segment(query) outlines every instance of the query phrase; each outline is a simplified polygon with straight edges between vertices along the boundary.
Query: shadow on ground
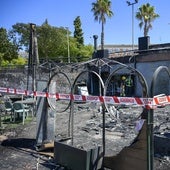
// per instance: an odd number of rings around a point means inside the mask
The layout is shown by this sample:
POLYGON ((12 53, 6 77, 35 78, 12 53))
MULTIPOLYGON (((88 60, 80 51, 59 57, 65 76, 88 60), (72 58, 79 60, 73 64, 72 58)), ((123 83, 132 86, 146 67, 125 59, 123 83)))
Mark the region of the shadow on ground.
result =
POLYGON ((9 139, 5 140, 0 144, 3 146, 9 147, 22 148, 33 149, 33 150, 35 149, 34 145, 35 147, 36 141, 35 139, 22 138, 18 138, 16 139, 9 139))
MULTIPOLYGON (((49 159, 49 157, 44 155, 42 155, 38 152, 36 150, 36 141, 35 139, 23 138, 18 138, 14 139, 7 139, 3 141, 2 140, 1 146, 2 146, 4 151, 7 150, 10 152, 10 155, 17 155, 15 159, 15 160, 11 157, 9 156, 6 160, 7 161, 2 163, 7 165, 6 166, 4 169, 2 167, 2 170, 7 169, 10 169, 11 165, 12 166, 14 170, 20 168, 18 167, 22 167, 24 169, 29 169, 33 170, 34 169, 36 170, 37 168, 43 170, 49 170, 56 169, 56 166, 53 161, 53 158, 49 159), (28 168, 28 164, 29 166, 31 168, 28 168), (22 163, 21 161, 22 158, 22 163), (8 165, 9 163, 9 167, 8 165), (18 165, 19 164, 21 165, 18 165)), ((1 153, 2 160, 3 158, 5 159, 6 155, 3 156, 1 153)), ((1 165, 1 160, 0 163, 1 165)), ((3 151, 2 153, 4 153, 3 151)), ((9 153, 7 154, 9 155, 9 153)))

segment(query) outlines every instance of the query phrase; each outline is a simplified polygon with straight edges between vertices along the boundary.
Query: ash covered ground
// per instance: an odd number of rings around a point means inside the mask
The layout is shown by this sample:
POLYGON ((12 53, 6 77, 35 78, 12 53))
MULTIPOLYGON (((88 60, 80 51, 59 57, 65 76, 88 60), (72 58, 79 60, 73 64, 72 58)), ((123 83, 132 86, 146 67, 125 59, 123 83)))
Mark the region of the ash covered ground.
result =
MULTIPOLYGON (((16 129, 12 129, 8 131, 4 131, 1 135, 0 156, 0 166, 2 170, 11 169, 15 170, 24 169, 39 169, 43 170, 50 169, 64 169, 56 165, 51 157, 41 155, 37 152, 35 148, 36 140, 36 119, 34 118, 32 122, 28 125, 22 126, 16 129)), ((114 108, 110 109, 110 113, 106 112, 105 120, 106 124, 106 155, 115 155, 121 151, 123 147, 130 145, 138 133, 135 129, 136 122, 140 116, 143 109, 139 107, 121 107, 116 110, 114 108)), ((86 149, 93 147, 97 145, 102 145, 102 118, 101 107, 96 104, 76 104, 74 108, 74 120, 73 143, 75 147, 86 149)), ((166 142, 170 140, 170 105, 163 108, 159 108, 154 111, 154 136, 169 139, 166 142)), ((154 170, 170 170, 170 152, 163 147, 168 143, 162 143, 165 141, 160 141, 155 137, 155 146, 160 145, 159 149, 155 149, 154 164, 154 170)), ((65 137, 68 135, 68 131, 69 111, 62 113, 57 113, 56 118, 56 135, 56 139, 65 137)), ((71 142, 71 140, 67 140, 68 146, 71 142)))

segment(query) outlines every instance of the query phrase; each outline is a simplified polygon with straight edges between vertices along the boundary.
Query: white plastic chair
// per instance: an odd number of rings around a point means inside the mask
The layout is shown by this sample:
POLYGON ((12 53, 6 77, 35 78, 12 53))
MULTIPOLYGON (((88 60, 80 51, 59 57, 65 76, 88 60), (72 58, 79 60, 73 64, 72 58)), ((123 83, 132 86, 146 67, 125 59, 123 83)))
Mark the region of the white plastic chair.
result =
POLYGON ((24 124, 25 119, 27 116, 29 111, 30 110, 25 108, 23 103, 18 102, 14 102, 16 103, 13 103, 13 107, 14 117, 14 121, 15 123, 15 119, 16 115, 18 115, 22 114, 23 120, 23 126, 24 124))
POLYGON ((13 109, 13 107, 12 102, 8 101, 5 101, 5 115, 8 115, 9 112, 11 116, 11 120, 12 122, 13 109))

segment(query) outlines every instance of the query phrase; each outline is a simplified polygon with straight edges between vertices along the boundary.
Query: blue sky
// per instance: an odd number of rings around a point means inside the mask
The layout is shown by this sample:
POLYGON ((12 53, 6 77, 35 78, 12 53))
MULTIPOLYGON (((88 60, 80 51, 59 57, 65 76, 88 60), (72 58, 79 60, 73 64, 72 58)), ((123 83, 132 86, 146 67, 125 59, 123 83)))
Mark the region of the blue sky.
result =
MULTIPOLYGON (((50 25, 58 27, 69 27, 69 29, 73 34, 74 30, 73 22, 76 17, 80 16, 83 31, 84 35, 85 44, 93 44, 93 35, 95 34, 99 36, 98 45, 100 44, 101 25, 98 22, 94 21, 93 13, 91 12, 92 4, 96 0, 0 0, 0 27, 6 28, 8 30, 12 28, 12 26, 18 22, 29 23, 34 23, 37 25, 41 25, 47 18, 50 25)), ((107 19, 105 26, 105 44, 132 44, 132 6, 128 6, 125 0, 112 0, 112 10, 114 15, 111 19, 107 19)), ((139 0, 138 4, 134 5, 134 13, 143 4, 149 3, 155 7, 155 12, 159 14, 160 18, 156 19, 153 23, 153 28, 149 31, 150 41, 152 44, 165 43, 170 43, 170 16, 169 12, 170 6, 170 0, 139 0)), ((140 30, 138 23, 139 23, 134 17, 134 41, 136 45, 138 42, 138 37, 143 36, 143 30, 140 30)), ((129 0, 130 2, 134 2, 136 0, 129 0)))

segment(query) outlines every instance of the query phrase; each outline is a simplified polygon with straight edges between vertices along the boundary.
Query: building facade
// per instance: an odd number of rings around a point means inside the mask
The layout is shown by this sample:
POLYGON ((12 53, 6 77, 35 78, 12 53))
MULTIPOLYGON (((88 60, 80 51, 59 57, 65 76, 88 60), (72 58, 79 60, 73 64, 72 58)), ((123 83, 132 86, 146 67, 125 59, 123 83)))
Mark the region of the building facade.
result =
POLYGON ((135 46, 134 51, 130 50, 131 46, 124 45, 120 48, 120 46, 106 46, 108 52, 108 56, 109 60, 116 61, 128 66, 124 67, 123 65, 112 62, 109 63, 110 67, 107 72, 103 69, 102 74, 102 78, 105 79, 104 77, 115 72, 109 82, 107 90, 107 95, 126 96, 143 96, 143 85, 141 82, 141 78, 133 70, 134 68, 138 72, 143 76, 146 82, 147 88, 150 96, 152 90, 154 95, 163 94, 170 95, 170 74, 169 76, 170 70, 170 43, 166 44, 160 44, 144 46, 148 48, 143 48, 135 46), (151 85, 153 81, 155 72, 159 67, 163 67, 167 68, 162 70, 157 74, 157 79, 154 83, 154 87, 151 85), (129 69, 127 67, 133 68, 133 69, 129 69), (115 51, 117 49, 122 49, 120 50, 115 51))

